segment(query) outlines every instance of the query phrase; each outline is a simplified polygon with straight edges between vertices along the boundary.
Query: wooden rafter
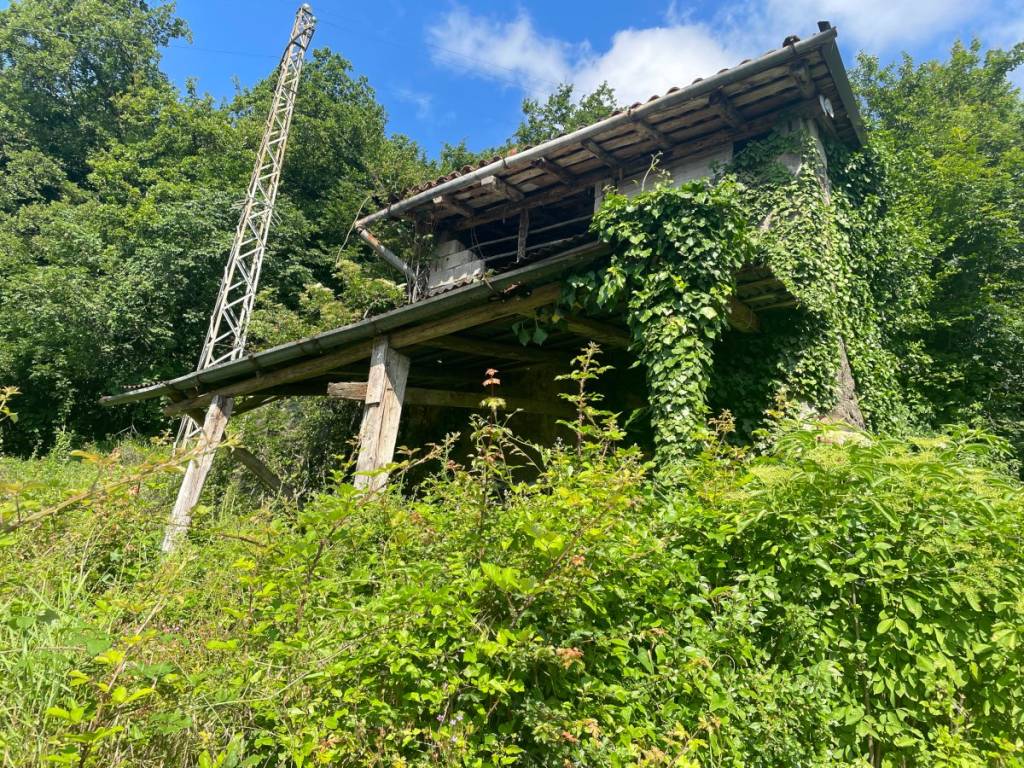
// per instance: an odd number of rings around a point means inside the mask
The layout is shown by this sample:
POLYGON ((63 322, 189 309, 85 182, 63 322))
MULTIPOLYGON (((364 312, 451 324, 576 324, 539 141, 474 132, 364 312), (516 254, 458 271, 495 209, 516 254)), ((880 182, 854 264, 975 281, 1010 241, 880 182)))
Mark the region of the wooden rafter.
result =
POLYGON ((673 143, 670 138, 661 131, 651 125, 641 118, 636 118, 633 123, 634 129, 642 136, 651 139, 661 149, 666 151, 672 149, 673 143))
POLYGON ((805 62, 801 62, 790 67, 790 74, 801 94, 802 98, 807 100, 815 98, 816 93, 816 89, 808 66, 805 62))
MULTIPOLYGON (((686 140, 679 138, 675 147, 662 158, 664 162, 698 156, 724 143, 756 135, 772 128, 777 124, 779 114, 773 113, 749 121, 741 131, 723 127, 686 140)), ((567 195, 566 190, 559 186, 536 193, 520 203, 500 204, 481 210, 471 218, 459 220, 455 224, 460 231, 517 215, 521 210, 564 200, 567 195)), ((631 174, 644 172, 650 165, 649 157, 632 157, 621 162, 598 147, 608 157, 607 166, 621 171, 627 177, 631 174)), ((606 166, 577 175, 574 190, 581 192, 590 188, 593 184, 605 181, 609 174, 606 166)), ((816 101, 794 106, 794 113, 799 109, 805 109, 810 115, 816 106, 816 101)), ((591 147, 586 147, 593 154, 597 155, 591 147)))
POLYGON ((746 121, 729 98, 721 88, 710 95, 709 100, 709 106, 733 129, 740 130, 746 125, 746 121))
POLYGON ((603 163, 610 168, 618 170, 621 164, 613 155, 602 147, 592 139, 585 139, 581 141, 581 145, 603 163))
POLYGON ((432 201, 435 207, 446 208, 464 217, 472 217, 476 212, 475 210, 450 196, 436 196, 432 201))
POLYGON ((532 167, 540 169, 551 175, 556 177, 561 183, 568 187, 573 188, 578 182, 576 175, 554 161, 545 158, 541 158, 532 162, 532 167))
POLYGON ((495 175, 489 175, 480 180, 481 187, 492 187, 506 197, 514 201, 521 201, 525 198, 525 194, 519 189, 510 183, 495 175))

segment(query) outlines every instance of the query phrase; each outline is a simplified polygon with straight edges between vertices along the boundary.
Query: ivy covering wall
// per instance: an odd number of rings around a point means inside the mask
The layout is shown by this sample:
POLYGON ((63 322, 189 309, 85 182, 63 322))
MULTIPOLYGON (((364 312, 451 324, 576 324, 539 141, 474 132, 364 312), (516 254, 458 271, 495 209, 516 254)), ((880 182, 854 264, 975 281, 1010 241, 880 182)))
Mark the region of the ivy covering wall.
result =
POLYGON ((858 403, 870 429, 898 432, 922 411, 917 399, 902 386, 904 375, 915 363, 909 333, 920 319, 928 283, 920 278, 927 255, 926 238, 915 235, 913 216, 886 187, 887 161, 869 149, 851 153, 828 145, 827 159, 815 137, 797 132, 770 136, 748 144, 711 180, 696 180, 677 187, 661 182, 633 197, 610 192, 594 219, 594 230, 615 249, 607 268, 572 280, 572 298, 605 309, 625 309, 639 361, 646 370, 656 446, 660 459, 678 459, 690 451, 712 415, 710 401, 742 413, 745 436, 761 434, 779 416, 824 416, 837 404, 837 373, 844 348, 856 384, 858 403), (747 263, 767 264, 799 302, 797 310, 763 312, 762 331, 739 340, 726 333, 726 308, 738 268, 747 263))

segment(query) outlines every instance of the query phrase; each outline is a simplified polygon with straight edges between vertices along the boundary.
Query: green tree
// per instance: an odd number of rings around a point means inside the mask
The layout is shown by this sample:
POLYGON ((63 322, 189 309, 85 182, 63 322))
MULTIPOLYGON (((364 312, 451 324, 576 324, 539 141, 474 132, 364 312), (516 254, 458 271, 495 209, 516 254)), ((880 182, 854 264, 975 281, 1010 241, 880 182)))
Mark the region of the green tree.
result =
POLYGON ((616 109, 614 91, 607 83, 603 83, 591 93, 583 96, 577 101, 573 99, 574 85, 562 84, 542 102, 538 99, 528 98, 522 102, 523 118, 513 137, 518 145, 534 145, 592 123, 607 116, 616 109))
POLYGON ((948 61, 917 64, 907 55, 897 64, 882 68, 875 57, 863 56, 854 78, 872 124, 872 141, 884 147, 898 162, 902 190, 925 214, 919 222, 939 246, 930 269, 937 285, 929 308, 932 324, 923 336, 924 364, 916 383, 932 404, 938 421, 976 420, 1012 439, 1019 451, 1024 450, 1024 246, 1024 100, 1006 76, 1024 61, 1024 42, 1007 51, 993 50, 984 55, 976 40, 970 46, 954 45, 948 61))
POLYGON ((87 172, 86 155, 109 135, 117 135, 120 124, 115 98, 131 87, 166 83, 166 76, 159 70, 159 49, 173 39, 189 35, 185 21, 174 16, 173 4, 151 5, 140 0, 58 0, 54 2, 16 0, 0 13, 0 103, 6 106, 2 130, 29 135, 39 150, 62 165, 72 179, 80 182, 87 172))

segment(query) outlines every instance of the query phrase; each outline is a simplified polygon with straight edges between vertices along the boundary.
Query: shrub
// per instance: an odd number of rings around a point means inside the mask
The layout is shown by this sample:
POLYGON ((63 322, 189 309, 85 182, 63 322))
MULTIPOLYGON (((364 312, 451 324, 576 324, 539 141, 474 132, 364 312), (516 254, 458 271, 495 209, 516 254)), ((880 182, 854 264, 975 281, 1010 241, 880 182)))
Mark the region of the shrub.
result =
POLYGON ((158 487, 15 531, 0 548, 0 665, 0 751, 8 764, 209 766, 408 765, 673 765, 678 766, 1021 765, 1024 606, 1021 596, 1021 490, 997 441, 965 430, 900 442, 822 428, 792 427, 771 456, 753 457, 712 441, 703 455, 674 468, 672 485, 649 478, 651 468, 636 450, 611 446, 615 425, 586 395, 579 403, 579 444, 543 449, 521 443, 497 412, 472 424, 477 450, 464 467, 439 447, 430 457, 441 466, 412 497, 395 489, 367 497, 342 479, 302 509, 282 507, 235 516, 201 508, 190 543, 173 559, 160 560, 156 544, 169 493, 158 487), (535 464, 530 483, 513 466, 535 464))

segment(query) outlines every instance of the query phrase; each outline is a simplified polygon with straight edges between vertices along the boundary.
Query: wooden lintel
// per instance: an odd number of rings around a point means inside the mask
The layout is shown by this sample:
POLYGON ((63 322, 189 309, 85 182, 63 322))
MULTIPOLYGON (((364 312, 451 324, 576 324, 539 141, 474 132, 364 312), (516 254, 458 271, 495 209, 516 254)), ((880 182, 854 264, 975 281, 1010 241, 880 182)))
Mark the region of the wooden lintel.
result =
POLYGON ((517 202, 523 200, 525 196, 523 192, 513 185, 501 178, 495 175, 490 175, 481 179, 480 184, 483 187, 492 187, 507 198, 517 202))
POLYGON ((621 166, 621 162, 616 159, 613 155, 602 147, 592 139, 583 139, 580 144, 589 152, 599 159, 603 163, 610 168, 618 170, 621 166))
POLYGON ((471 217, 476 214, 475 210, 455 199, 449 195, 436 196, 432 201, 435 206, 448 209, 464 217, 471 217))
MULTIPOLYGON (((481 403, 489 394, 482 391, 478 393, 413 387, 406 387, 404 402, 409 405, 456 408, 475 410, 487 410, 481 403)), ((521 410, 526 412, 568 417, 572 416, 572 410, 566 403, 556 399, 544 399, 512 394, 508 396, 500 391, 496 394, 505 401, 506 410, 521 410)), ((328 395, 333 398, 351 400, 361 400, 365 398, 367 390, 367 382, 336 382, 328 385, 328 395)))
POLYGON ((486 359, 492 359, 496 361, 507 360, 518 361, 530 363, 542 363, 565 362, 565 358, 554 353, 534 347, 528 347, 454 335, 449 335, 432 339, 426 342, 425 346, 462 353, 476 355, 486 359))
POLYGON ((639 134, 654 141, 657 146, 663 150, 668 150, 673 146, 673 142, 662 132, 645 121, 638 117, 633 120, 633 126, 639 134))
POLYGON ((538 168, 554 176, 563 184, 571 188, 575 186, 578 180, 576 175, 557 163, 546 158, 541 158, 532 162, 533 167, 538 168))
POLYGON ((805 61, 791 66, 790 71, 791 76, 804 99, 809 100, 814 98, 816 94, 816 89, 808 66, 805 61))
POLYGON ((760 325, 758 317, 752 309, 734 296, 730 298, 726 308, 726 316, 729 326, 735 330, 744 333, 755 333, 760 331, 760 325))
POLYGON ((739 112, 735 106, 721 88, 716 91, 709 96, 709 104, 722 119, 727 124, 733 129, 740 130, 746 125, 746 120, 739 112))

